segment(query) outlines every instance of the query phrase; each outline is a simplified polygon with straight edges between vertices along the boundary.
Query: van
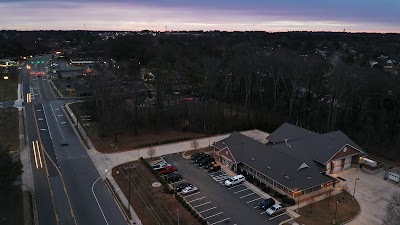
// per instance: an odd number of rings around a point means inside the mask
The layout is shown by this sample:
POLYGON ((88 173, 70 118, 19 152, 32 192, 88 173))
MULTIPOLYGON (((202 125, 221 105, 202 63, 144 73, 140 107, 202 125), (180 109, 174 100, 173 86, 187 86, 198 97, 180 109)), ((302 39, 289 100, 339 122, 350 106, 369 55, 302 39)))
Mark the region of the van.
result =
POLYGON ((229 187, 243 182, 245 181, 245 177, 242 175, 238 175, 233 177, 232 177, 225 181, 225 186, 229 187))

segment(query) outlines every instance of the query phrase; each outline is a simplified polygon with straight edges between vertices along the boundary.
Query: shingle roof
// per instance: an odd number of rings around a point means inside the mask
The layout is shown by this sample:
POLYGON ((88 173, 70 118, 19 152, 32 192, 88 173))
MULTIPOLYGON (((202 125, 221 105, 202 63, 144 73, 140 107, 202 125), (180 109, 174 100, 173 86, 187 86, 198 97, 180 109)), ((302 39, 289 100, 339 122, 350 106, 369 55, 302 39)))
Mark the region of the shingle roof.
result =
POLYGON ((284 186, 293 190, 302 190, 317 186, 330 181, 333 179, 320 173, 320 166, 314 163, 310 164, 306 163, 309 167, 303 165, 305 162, 275 149, 268 145, 265 145, 237 132, 233 132, 229 137, 214 144, 223 148, 227 146, 237 162, 241 162, 259 171, 284 186), (303 166, 305 168, 298 169, 303 166))
POLYGON ((320 163, 325 164, 346 145, 350 145, 358 149, 362 155, 366 153, 354 142, 341 131, 337 131, 321 134, 304 129, 288 123, 285 123, 270 135, 267 139, 271 140, 274 144, 270 146, 286 154, 291 155, 308 163, 313 164, 312 160, 320 163))
POLYGON ((267 137, 267 140, 276 143, 284 142, 286 140, 294 140, 301 139, 312 133, 316 133, 309 130, 293 125, 289 123, 284 123, 267 137))

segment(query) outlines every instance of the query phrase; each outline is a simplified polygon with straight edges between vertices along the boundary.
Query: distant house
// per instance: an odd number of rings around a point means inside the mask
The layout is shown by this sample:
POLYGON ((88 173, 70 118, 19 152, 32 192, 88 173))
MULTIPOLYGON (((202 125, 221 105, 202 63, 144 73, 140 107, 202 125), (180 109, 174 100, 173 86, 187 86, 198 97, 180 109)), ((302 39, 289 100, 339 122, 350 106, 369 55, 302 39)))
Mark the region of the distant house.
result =
POLYGON ((304 199, 321 193, 333 187, 336 181, 336 179, 328 175, 331 173, 336 173, 358 164, 360 156, 365 155, 364 151, 341 131, 337 131, 321 134, 287 123, 285 123, 267 137, 268 143, 263 144, 237 132, 233 132, 229 137, 218 142, 214 143, 214 149, 218 160, 238 172, 245 172, 252 175, 280 193, 288 195, 294 198, 304 199))

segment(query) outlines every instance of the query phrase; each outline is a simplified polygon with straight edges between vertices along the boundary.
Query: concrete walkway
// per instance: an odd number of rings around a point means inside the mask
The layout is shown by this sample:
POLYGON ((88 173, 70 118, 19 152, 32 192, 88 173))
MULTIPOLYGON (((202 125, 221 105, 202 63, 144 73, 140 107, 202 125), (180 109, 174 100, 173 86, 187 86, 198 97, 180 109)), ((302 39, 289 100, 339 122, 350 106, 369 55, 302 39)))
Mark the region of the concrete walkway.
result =
MULTIPOLYGON (((101 153, 96 150, 89 138, 86 139, 89 147, 87 151, 92 161, 103 179, 108 178, 118 196, 126 208, 128 208, 128 201, 120 189, 117 183, 112 176, 111 173, 112 168, 125 163, 138 160, 141 157, 146 158, 150 157, 147 152, 149 148, 135 149, 128 151, 106 154, 101 153)), ((156 146, 153 147, 156 151, 153 157, 188 151, 193 149, 191 146, 191 141, 180 142, 171 144, 156 146)), ((72 120, 67 116, 68 120, 72 125, 78 137, 80 137, 77 132, 78 129, 83 137, 87 137, 86 133, 80 124, 75 124, 76 118, 69 106, 70 103, 65 105, 65 113, 71 116, 72 120)), ((198 139, 197 140, 199 144, 198 148, 204 148, 209 146, 214 142, 216 142, 226 138, 231 134, 220 135, 208 138, 198 139)), ((255 129, 241 132, 239 132, 256 140, 265 140, 268 134, 262 131, 255 129)), ((137 223, 141 221, 130 206, 133 222, 137 223)), ((82 141, 82 145, 85 146, 83 143, 82 141)))

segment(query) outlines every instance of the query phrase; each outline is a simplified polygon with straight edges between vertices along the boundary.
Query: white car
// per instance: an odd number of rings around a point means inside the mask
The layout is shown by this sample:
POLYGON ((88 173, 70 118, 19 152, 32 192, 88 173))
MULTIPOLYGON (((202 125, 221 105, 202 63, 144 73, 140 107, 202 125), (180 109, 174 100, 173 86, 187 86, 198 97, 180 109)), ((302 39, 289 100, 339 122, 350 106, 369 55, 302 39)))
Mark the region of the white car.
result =
POLYGON ((280 213, 284 211, 285 209, 282 205, 278 204, 276 204, 272 206, 266 210, 266 214, 272 216, 280 213))
POLYGON ((196 186, 189 186, 185 188, 180 192, 185 195, 188 194, 193 193, 199 190, 198 189, 196 186))

